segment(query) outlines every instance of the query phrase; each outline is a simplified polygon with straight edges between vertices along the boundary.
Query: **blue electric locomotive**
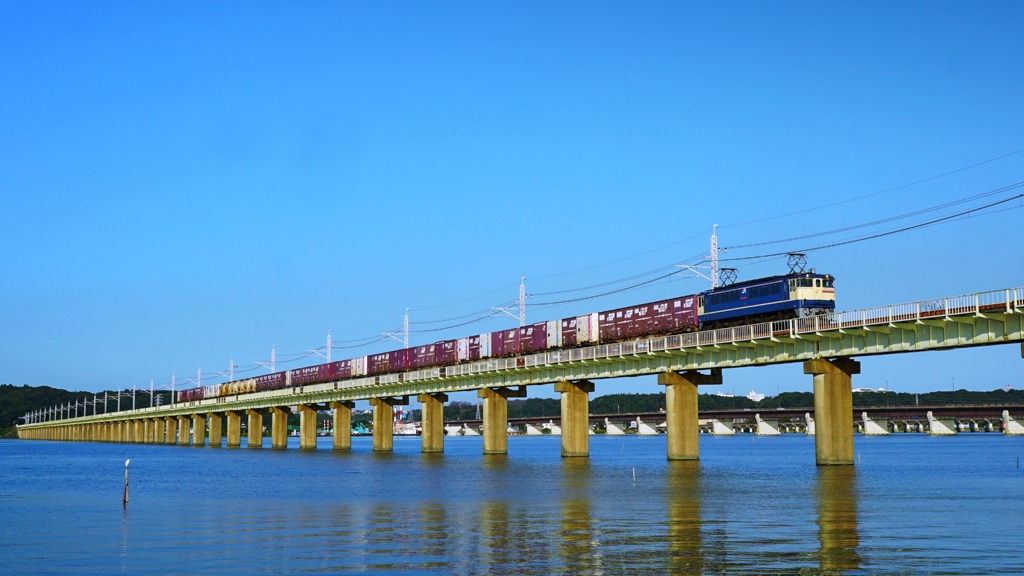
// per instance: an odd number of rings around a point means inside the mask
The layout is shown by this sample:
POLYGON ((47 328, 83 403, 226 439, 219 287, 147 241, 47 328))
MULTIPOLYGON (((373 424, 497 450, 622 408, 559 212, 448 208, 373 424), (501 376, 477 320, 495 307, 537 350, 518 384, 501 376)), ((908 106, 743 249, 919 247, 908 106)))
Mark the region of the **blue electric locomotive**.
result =
POLYGON ((698 304, 700 329, 718 328, 774 320, 804 317, 832 312, 835 308, 834 278, 830 275, 816 273, 812 271, 745 281, 703 292, 698 295, 698 304))

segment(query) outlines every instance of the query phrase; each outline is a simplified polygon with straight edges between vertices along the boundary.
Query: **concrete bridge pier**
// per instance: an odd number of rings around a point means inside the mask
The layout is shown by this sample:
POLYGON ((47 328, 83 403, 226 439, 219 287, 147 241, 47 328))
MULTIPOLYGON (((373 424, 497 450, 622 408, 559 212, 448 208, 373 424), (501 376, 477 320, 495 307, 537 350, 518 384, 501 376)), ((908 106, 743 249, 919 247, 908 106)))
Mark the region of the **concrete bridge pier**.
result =
POLYGON ((143 443, 145 438, 144 431, 144 419, 136 419, 132 428, 132 439, 131 439, 133 443, 143 443))
POLYGON ((589 393, 594 391, 594 384, 586 380, 580 381, 561 381, 555 383, 555 391, 561 393, 561 457, 589 457, 589 393))
POLYGON ((218 448, 222 446, 222 436, 223 432, 222 417, 217 413, 211 412, 206 415, 209 419, 209 446, 218 448))
POLYGON ((530 424, 525 424, 525 435, 530 436, 536 436, 543 435, 543 431, 535 426, 530 424))
POLYGON ((167 445, 175 444, 177 440, 177 419, 174 417, 165 417, 165 430, 166 432, 164 442, 167 445))
POLYGON ((525 385, 515 389, 502 387, 496 388, 484 388, 477 391, 478 398, 483 399, 483 424, 482 428, 483 436, 483 454, 507 454, 508 437, 507 398, 511 397, 518 398, 526 398, 527 392, 525 385))
MULTIPOLYGON (((605 418, 606 435, 625 435, 625 432, 622 428, 615 424, 612 424, 608 418, 605 418)), ((538 430, 536 434, 541 434, 538 430)), ((529 427, 527 433, 529 435, 529 427)))
POLYGON ((656 428, 645 422, 643 422, 641 418, 637 417, 635 421, 637 428, 637 435, 644 436, 655 436, 659 434, 656 428))
POLYGON ((315 450, 317 441, 316 431, 317 425, 317 412, 316 408, 309 405, 299 405, 298 408, 300 416, 300 425, 299 429, 300 443, 299 450, 315 450))
POLYGON ((712 427, 712 435, 721 435, 726 436, 731 435, 735 435, 736 431, 729 422, 728 424, 717 419, 712 419, 711 423, 712 427))
POLYGON ((153 443, 153 423, 152 419, 142 419, 142 443, 153 443))
POLYGON ((886 427, 869 418, 867 412, 862 412, 863 434, 871 436, 889 435, 890 433, 886 427))
POLYGON ((932 411, 928 411, 926 414, 929 426, 929 435, 953 435, 957 434, 957 426, 955 420, 951 418, 946 418, 940 419, 934 417, 932 411))
POLYGON ((200 414, 193 414, 192 419, 193 432, 192 439, 192 446, 197 447, 205 447, 205 433, 206 421, 204 416, 200 414))
POLYGON ((178 418, 178 445, 188 445, 190 438, 190 425, 189 418, 181 414, 178 418))
POLYGON ((721 370, 713 370, 709 376, 696 371, 676 372, 668 372, 658 375, 658 383, 665 386, 666 394, 666 447, 668 460, 699 460, 699 428, 697 392, 697 385, 715 385, 723 383, 721 370))
POLYGON ((815 434, 816 461, 817 465, 854 465, 852 398, 852 375, 860 374, 860 363, 854 360, 840 358, 835 360, 817 359, 804 362, 804 374, 813 374, 815 407, 814 420, 822 426, 821 433, 815 434))
POLYGON ((760 436, 776 436, 781 434, 778 428, 778 421, 770 422, 761 418, 759 413, 755 413, 756 434, 760 436))
POLYGON ((273 407, 270 409, 271 417, 271 449, 287 449, 287 444, 288 433, 287 426, 287 418, 290 411, 286 408, 282 407, 273 407))
MULTIPOLYGON (((1024 425, 1017 421, 1010 415, 1008 410, 1003 410, 1002 415, 1003 433, 1009 435, 1024 435, 1024 425)), ((1022 344, 1022 350, 1024 350, 1024 344, 1022 344)))
POLYGON ((333 450, 351 450, 351 411, 354 407, 354 402, 348 401, 341 402, 331 402, 330 406, 333 410, 333 450))
POLYGON ((393 451, 393 420, 394 416, 393 405, 409 405, 408 395, 400 398, 385 397, 381 398, 371 398, 369 402, 373 408, 373 451, 393 451))
POLYGON ((435 453, 444 451, 444 403, 448 401, 448 394, 439 393, 435 394, 420 394, 417 398, 421 403, 422 434, 421 438, 422 444, 421 449, 423 453, 435 453))
MULTIPOLYGON (((247 425, 247 448, 262 448, 263 442, 263 415, 262 411, 249 409, 246 412, 248 418, 247 425)), ((230 423, 230 416, 229 419, 229 445, 231 432, 230 423)))
POLYGON ((234 411, 227 411, 226 414, 227 425, 226 436, 226 446, 229 448, 236 448, 240 447, 241 431, 241 413, 234 411))

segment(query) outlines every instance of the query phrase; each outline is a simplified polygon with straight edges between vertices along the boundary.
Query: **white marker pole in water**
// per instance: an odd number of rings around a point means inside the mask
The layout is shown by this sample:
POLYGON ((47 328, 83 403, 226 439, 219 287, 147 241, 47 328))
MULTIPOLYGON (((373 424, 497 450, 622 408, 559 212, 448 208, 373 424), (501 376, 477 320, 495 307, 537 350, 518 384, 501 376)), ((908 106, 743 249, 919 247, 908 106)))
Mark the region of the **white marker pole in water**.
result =
POLYGON ((129 467, 130 459, 127 459, 125 465, 125 484, 123 498, 123 506, 126 508, 128 504, 128 499, 129 495, 128 491, 129 477, 129 467))

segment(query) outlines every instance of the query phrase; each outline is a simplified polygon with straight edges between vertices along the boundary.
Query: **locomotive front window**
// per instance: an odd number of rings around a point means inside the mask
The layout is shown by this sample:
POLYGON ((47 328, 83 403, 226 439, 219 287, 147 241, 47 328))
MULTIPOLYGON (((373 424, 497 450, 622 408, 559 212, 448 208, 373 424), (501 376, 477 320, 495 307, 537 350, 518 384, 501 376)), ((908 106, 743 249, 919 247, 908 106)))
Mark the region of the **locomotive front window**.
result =
POLYGON ((833 287, 833 279, 827 277, 824 281, 824 287, 829 288, 833 287))
POLYGON ((820 279, 816 279, 815 282, 815 287, 821 288, 821 281, 820 279))

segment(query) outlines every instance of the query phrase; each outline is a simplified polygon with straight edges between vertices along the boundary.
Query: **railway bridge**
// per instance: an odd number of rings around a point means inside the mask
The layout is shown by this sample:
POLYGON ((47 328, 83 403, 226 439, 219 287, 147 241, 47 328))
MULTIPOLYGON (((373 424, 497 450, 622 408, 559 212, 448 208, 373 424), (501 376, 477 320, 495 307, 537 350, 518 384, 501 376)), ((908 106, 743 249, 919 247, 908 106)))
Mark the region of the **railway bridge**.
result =
POLYGON ((561 396, 561 453, 568 458, 589 455, 589 394, 601 379, 655 375, 666 390, 667 457, 671 460, 690 460, 699 458, 697 387, 721 384, 726 369, 802 362, 803 372, 813 378, 816 463, 820 465, 848 465, 853 463, 854 410, 852 404, 852 379, 861 371, 859 358, 885 354, 911 353, 1000 344, 1020 344, 1024 356, 1024 288, 1007 289, 779 321, 558 350, 506 358, 493 358, 446 367, 346 380, 88 416, 30 422, 18 427, 19 438, 63 440, 160 443, 220 447, 226 418, 227 447, 241 446, 241 417, 248 418, 248 447, 262 447, 263 416, 272 418, 271 448, 287 447, 287 414, 294 409, 301 413, 300 449, 316 448, 316 411, 333 409, 335 421, 334 449, 350 449, 350 414, 356 400, 368 400, 374 409, 373 449, 380 451, 392 450, 392 408, 415 396, 422 404, 422 448, 425 453, 444 450, 443 404, 451 392, 474 391, 483 399, 483 453, 507 453, 507 397, 525 397, 529 386, 553 383, 561 396))

